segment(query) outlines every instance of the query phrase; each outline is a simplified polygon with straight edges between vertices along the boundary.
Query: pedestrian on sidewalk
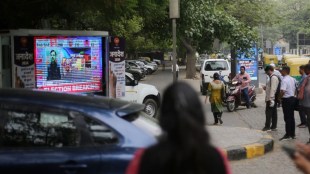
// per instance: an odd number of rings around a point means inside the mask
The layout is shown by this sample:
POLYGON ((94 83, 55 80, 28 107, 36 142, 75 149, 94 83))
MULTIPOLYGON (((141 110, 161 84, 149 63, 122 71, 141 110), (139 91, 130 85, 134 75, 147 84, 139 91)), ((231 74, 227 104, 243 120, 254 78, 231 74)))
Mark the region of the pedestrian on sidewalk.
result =
MULTIPOLYGON (((304 79, 300 87, 299 93, 298 94, 298 98, 300 102, 301 108, 301 110, 303 110, 307 116, 307 123, 309 134, 310 132, 310 64, 307 64, 305 67, 305 72, 307 76, 304 79)), ((310 142, 310 138, 308 142, 307 141, 308 145, 310 142)))
MULTIPOLYGON (((299 112, 299 114, 301 122, 299 125, 296 126, 300 128, 305 128, 307 127, 307 123, 305 111, 302 109, 300 109, 299 112)), ((301 65, 299 68, 299 72, 301 75, 301 80, 298 86, 298 90, 297 88, 298 94, 299 92, 301 87, 304 80, 307 76, 305 72, 305 66, 307 65, 301 65)), ((299 103, 300 105, 300 102, 299 103)))
POLYGON ((218 73, 214 73, 213 78, 214 80, 209 83, 208 88, 208 92, 206 95, 205 102, 206 104, 208 100, 208 94, 209 92, 209 100, 211 104, 211 110, 213 114, 214 118, 214 125, 217 125, 219 121, 220 125, 224 124, 223 123, 222 119, 223 107, 222 102, 223 94, 222 90, 224 90, 224 83, 220 80, 220 76, 218 73))
POLYGON ((277 106, 278 100, 280 93, 280 78, 275 75, 273 66, 268 65, 265 69, 265 72, 269 77, 264 88, 265 91, 266 89, 266 98, 265 96, 266 107, 265 112, 266 116, 265 127, 261 130, 264 131, 268 131, 273 130, 274 132, 277 128, 277 106), (270 126, 271 123, 271 128, 270 126))
POLYGON ((133 159, 130 163, 125 174, 189 174, 187 173, 200 174, 204 173, 213 174, 231 174, 230 167, 229 168, 227 157, 223 154, 221 150, 211 145, 209 134, 205 126, 205 117, 202 105, 196 91, 188 84, 184 82, 176 82, 169 86, 164 92, 161 113, 161 117, 159 117, 159 124, 163 131, 158 143, 146 149, 142 149, 137 151, 133 159))
POLYGON ((281 141, 286 140, 295 139, 295 121, 294 117, 295 97, 295 83, 296 85, 295 79, 290 76, 290 67, 286 66, 285 66, 283 67, 282 68, 281 73, 283 77, 281 84, 280 94, 282 99, 282 106, 284 117, 286 134, 279 140, 281 141))
MULTIPOLYGON (((178 64, 176 62, 176 80, 178 80, 179 68, 178 64)), ((171 67, 172 71, 172 74, 174 72, 173 69, 174 71, 173 65, 172 63, 172 69, 171 67)))

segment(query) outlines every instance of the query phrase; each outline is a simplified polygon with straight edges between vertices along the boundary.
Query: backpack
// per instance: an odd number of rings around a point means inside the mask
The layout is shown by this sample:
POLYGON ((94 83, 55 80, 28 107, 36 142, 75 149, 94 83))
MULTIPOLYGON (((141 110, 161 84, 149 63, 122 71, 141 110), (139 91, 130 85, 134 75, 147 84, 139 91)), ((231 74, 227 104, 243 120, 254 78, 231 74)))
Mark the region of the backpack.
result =
POLYGON ((279 82, 276 90, 275 96, 275 100, 278 104, 281 100, 280 92, 281 84, 281 78, 278 76, 273 74, 273 75, 270 76, 270 86, 271 88, 271 84, 272 80, 271 80, 273 76, 276 76, 277 77, 279 82))

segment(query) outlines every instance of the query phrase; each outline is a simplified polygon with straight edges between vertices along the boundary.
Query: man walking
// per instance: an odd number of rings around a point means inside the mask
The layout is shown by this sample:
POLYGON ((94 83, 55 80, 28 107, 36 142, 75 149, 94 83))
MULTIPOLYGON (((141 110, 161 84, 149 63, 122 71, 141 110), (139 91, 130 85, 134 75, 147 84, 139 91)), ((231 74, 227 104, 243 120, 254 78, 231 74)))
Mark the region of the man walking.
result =
POLYGON ((265 99, 266 105, 266 111, 265 109, 266 118, 265 127, 261 130, 264 131, 268 131, 273 130, 274 132, 277 128, 277 106, 278 100, 277 102, 278 96, 279 94, 280 96, 280 88, 279 84, 280 82, 279 77, 276 76, 278 75, 275 75, 273 66, 269 66, 266 66, 265 71, 266 73, 269 77, 265 87, 264 88, 266 91, 266 95, 265 99), (271 123, 271 128, 270 126, 271 123))
MULTIPOLYGON (((178 80, 179 71, 179 67, 177 63, 176 65, 176 80, 178 80)), ((173 66, 172 64, 172 66, 172 74, 174 69, 173 66)))
POLYGON ((281 141, 286 140, 295 139, 295 126, 294 111, 295 97, 294 99, 295 91, 295 79, 294 79, 289 75, 290 71, 290 67, 286 66, 285 65, 282 69, 281 73, 283 77, 282 84, 281 82, 280 94, 282 97, 282 106, 284 115, 285 127, 286 134, 279 140, 281 141))
MULTIPOLYGON (((300 90, 298 96, 299 101, 300 99, 301 110, 305 110, 304 111, 307 116, 307 123, 309 134, 310 132, 310 64, 306 64, 308 65, 305 65, 305 72, 307 76, 308 77, 305 77, 301 85, 300 90)), ((310 142, 310 138, 309 141, 306 143, 309 144, 310 142)))
MULTIPOLYGON (((298 126, 297 124, 297 127, 302 128, 306 128, 307 126, 306 115, 304 110, 302 109, 300 109, 299 112, 299 114, 301 122, 298 126)), ((305 72, 305 66, 307 65, 301 65, 299 68, 299 72, 301 76, 301 80, 298 86, 298 91, 299 93, 302 84, 304 80, 307 76, 305 72)))
POLYGON ((246 105, 249 110, 251 107, 248 91, 249 85, 251 81, 250 75, 249 74, 245 72, 245 66, 241 66, 240 69, 240 73, 235 76, 232 81, 237 81, 242 82, 241 86, 241 90, 242 94, 244 97, 246 101, 246 105))

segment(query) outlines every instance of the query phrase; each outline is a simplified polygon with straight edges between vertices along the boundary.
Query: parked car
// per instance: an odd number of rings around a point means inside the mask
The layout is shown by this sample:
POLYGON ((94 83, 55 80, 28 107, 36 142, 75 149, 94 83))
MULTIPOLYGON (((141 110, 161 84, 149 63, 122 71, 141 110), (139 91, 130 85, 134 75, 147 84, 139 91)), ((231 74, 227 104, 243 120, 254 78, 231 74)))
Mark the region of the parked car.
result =
POLYGON ((145 77, 146 73, 142 70, 139 68, 131 67, 127 62, 125 65, 125 72, 131 73, 134 77, 134 79, 138 80, 139 81, 145 77))
POLYGON ((229 81, 229 74, 231 73, 231 69, 228 61, 224 59, 205 59, 203 63, 202 64, 200 72, 201 77, 200 88, 201 93, 204 95, 206 94, 208 85, 213 79, 213 75, 216 71, 217 72, 222 76, 223 80, 228 81, 229 81))
POLYGON ((125 97, 121 98, 122 99, 132 102, 138 103, 145 104, 145 108, 144 109, 145 113, 150 117, 155 117, 157 116, 160 105, 160 94, 158 90, 157 90, 155 86, 147 84, 139 83, 135 80, 134 79, 133 75, 129 73, 126 73, 126 88, 125 97))
POLYGON ((102 173, 125 173, 126 168, 134 153, 139 148, 144 148, 156 143, 156 135, 160 134, 160 128, 148 118, 142 116, 143 105, 99 96, 88 96, 21 89, 0 89, 0 147, 0 173, 26 173, 37 174, 79 173, 83 174, 102 173))
POLYGON ((141 66, 135 62, 131 60, 126 60, 126 64, 127 62, 131 67, 138 68, 145 72, 146 74, 150 74, 148 72, 148 69, 146 67, 142 66, 141 66))
POLYGON ((154 72, 157 71, 158 67, 158 65, 154 62, 155 63, 151 62, 150 62, 143 60, 138 60, 144 63, 146 65, 153 66, 154 68, 154 72))

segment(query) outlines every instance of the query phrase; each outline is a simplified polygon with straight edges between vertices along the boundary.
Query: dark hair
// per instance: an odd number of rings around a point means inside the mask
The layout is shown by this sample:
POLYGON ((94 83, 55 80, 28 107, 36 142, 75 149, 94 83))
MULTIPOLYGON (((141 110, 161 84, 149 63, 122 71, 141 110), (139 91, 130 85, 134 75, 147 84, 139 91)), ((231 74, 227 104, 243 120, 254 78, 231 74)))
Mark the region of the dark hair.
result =
POLYGON ((216 74, 215 72, 213 76, 214 80, 219 80, 220 79, 220 75, 216 72, 216 74))
POLYGON ((282 71, 284 71, 288 74, 290 74, 290 67, 288 66, 283 66, 282 69, 282 71))
POLYGON ((305 66, 305 70, 306 70, 310 71, 310 64, 306 64, 305 66))
POLYGON ((161 113, 159 120, 160 125, 164 132, 163 136, 160 138, 159 143, 145 150, 141 160, 139 171, 140 174, 155 174, 188 173, 203 174, 208 173, 212 174, 221 173, 225 174, 225 168, 222 157, 214 147, 210 145, 209 139, 209 135, 205 127, 205 117, 202 105, 197 93, 189 84, 182 82, 176 82, 168 87, 164 92, 161 113))
POLYGON ((298 69, 305 70, 306 65, 302 65, 298 67, 300 68, 298 69))
POLYGON ((270 65, 267 65, 265 68, 265 72, 270 71, 268 70, 273 71, 274 71, 274 67, 270 65))
POLYGON ((53 52, 54 52, 56 56, 57 54, 58 53, 54 50, 52 50, 51 49, 50 54, 53 52))
POLYGON ((246 70, 245 66, 240 66, 240 70, 242 67, 245 71, 246 70))

